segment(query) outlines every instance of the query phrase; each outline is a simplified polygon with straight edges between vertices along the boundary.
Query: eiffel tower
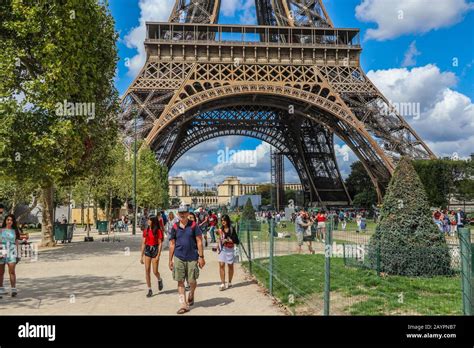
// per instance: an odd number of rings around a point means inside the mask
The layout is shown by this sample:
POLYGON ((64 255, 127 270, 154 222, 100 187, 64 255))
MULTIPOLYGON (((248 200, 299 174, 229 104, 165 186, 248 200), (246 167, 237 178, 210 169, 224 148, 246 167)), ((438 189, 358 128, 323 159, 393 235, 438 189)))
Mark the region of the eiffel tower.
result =
POLYGON ((398 159, 403 156, 414 158, 435 158, 434 154, 410 126, 368 78, 360 67, 360 34, 358 29, 335 28, 321 0, 255 0, 258 25, 218 25, 220 0, 177 0, 167 23, 148 22, 145 44, 147 60, 143 68, 126 92, 122 100, 121 121, 125 132, 132 135, 135 129, 156 154, 157 160, 171 168, 182 155, 201 142, 221 136, 239 135, 257 138, 270 144, 281 154, 289 159, 299 175, 308 205, 328 207, 351 204, 351 199, 345 186, 336 159, 334 136, 338 137, 347 144, 364 166, 373 183, 380 200, 398 159))

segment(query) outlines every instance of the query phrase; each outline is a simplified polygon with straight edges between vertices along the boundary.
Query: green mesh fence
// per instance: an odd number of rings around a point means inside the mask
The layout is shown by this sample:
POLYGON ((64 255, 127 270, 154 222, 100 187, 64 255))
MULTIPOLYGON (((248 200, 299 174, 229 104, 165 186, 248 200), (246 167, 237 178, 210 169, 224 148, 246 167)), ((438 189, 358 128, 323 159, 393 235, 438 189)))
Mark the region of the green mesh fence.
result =
POLYGON ((368 315, 462 315, 462 297, 460 273, 461 267, 461 257, 459 245, 459 239, 455 236, 446 238, 446 245, 438 247, 408 247, 402 250, 393 250, 389 245, 377 246, 369 242, 375 230, 370 229, 365 233, 359 233, 355 231, 343 231, 337 230, 333 232, 332 255, 333 265, 331 269, 331 314, 368 315))
POLYGON ((462 294, 460 273, 461 267, 461 254, 458 236, 446 237, 446 246, 439 252, 429 248, 421 248, 400 252, 390 250, 390 259, 383 257, 389 252, 382 247, 378 248, 371 246, 370 240, 375 230, 375 222, 369 221, 365 230, 360 230, 354 222, 348 222, 344 229, 340 222, 336 227, 332 221, 327 222, 326 231, 330 237, 329 245, 325 246, 323 233, 313 225, 311 236, 305 237, 300 250, 294 224, 290 222, 275 222, 264 220, 260 221, 239 221, 239 232, 241 241, 240 250, 243 266, 276 298, 294 315, 324 315, 325 255, 330 255, 330 282, 329 315, 463 315, 462 294), (397 274, 392 273, 399 268, 408 272, 397 274), (433 255, 445 255, 444 260, 433 258, 433 255))
POLYGON ((324 267, 324 236, 318 232, 316 228, 312 228, 312 235, 305 236, 300 250, 294 223, 285 221, 277 223, 273 221, 262 220, 258 222, 240 221, 239 226, 240 244, 243 266, 284 305, 291 313, 299 315, 310 314, 323 314, 324 267), (273 230, 273 242, 271 232, 273 230))

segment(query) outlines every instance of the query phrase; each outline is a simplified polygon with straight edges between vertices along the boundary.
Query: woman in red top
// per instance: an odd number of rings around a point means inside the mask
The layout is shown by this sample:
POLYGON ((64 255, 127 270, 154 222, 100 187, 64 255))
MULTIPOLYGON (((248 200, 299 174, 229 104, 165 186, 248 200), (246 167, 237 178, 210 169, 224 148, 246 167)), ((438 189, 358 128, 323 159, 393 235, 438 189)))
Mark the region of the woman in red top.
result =
POLYGON ((158 287, 160 291, 163 289, 163 282, 158 271, 159 261, 162 248, 164 225, 161 217, 151 216, 148 220, 148 226, 150 226, 143 231, 143 238, 141 250, 141 258, 140 260, 141 264, 145 264, 146 281, 148 289, 147 297, 151 297, 153 294, 151 286, 151 276, 150 278, 151 265, 153 265, 153 272, 158 280, 158 287))
POLYGON ((321 242, 323 242, 323 244, 325 240, 326 228, 326 221, 327 219, 325 211, 319 211, 316 217, 317 225, 317 231, 318 239, 321 238, 321 242))

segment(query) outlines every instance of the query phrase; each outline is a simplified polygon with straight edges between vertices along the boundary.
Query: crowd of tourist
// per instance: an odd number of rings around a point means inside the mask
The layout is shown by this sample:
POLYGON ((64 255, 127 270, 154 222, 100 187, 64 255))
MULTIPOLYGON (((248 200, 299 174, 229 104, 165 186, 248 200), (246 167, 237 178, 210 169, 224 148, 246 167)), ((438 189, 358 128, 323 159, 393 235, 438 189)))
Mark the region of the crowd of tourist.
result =
POLYGON ((159 262, 162 250, 169 249, 168 269, 172 272, 173 280, 177 281, 178 297, 180 307, 177 313, 182 314, 189 312, 194 303, 195 294, 200 271, 206 265, 204 251, 209 244, 213 244, 212 250, 218 253, 219 275, 221 282, 219 287, 220 291, 231 288, 234 272, 235 251, 236 245, 240 243, 237 232, 232 223, 229 215, 208 211, 201 207, 195 213, 185 206, 181 206, 178 210, 176 217, 173 212, 160 211, 157 215, 149 214, 146 208, 140 218, 139 225, 143 235, 140 262, 145 265, 145 278, 148 288, 146 296, 150 298, 153 294, 151 283, 151 268, 158 283, 158 290, 162 290, 164 286, 159 269, 159 262), (227 283, 226 280, 226 265, 227 267, 227 283))
MULTIPOLYGON (((211 210, 207 211, 202 207, 195 211, 190 211, 188 207, 181 205, 176 214, 172 212, 167 213, 163 210, 150 214, 146 208, 141 215, 137 225, 142 232, 142 241, 140 251, 140 262, 145 267, 146 297, 153 297, 151 272, 155 276, 159 292, 165 287, 159 268, 162 251, 169 249, 168 267, 172 274, 173 279, 177 282, 179 306, 178 314, 185 314, 193 305, 200 271, 206 265, 204 252, 210 243, 212 247, 212 251, 216 252, 219 266, 217 271, 220 279, 219 291, 223 291, 231 287, 234 274, 234 265, 236 254, 236 246, 240 243, 237 231, 228 215, 211 210)), ((256 219, 266 223, 273 221, 278 225, 291 221, 295 226, 297 253, 302 253, 305 244, 308 253, 315 254, 313 243, 325 243, 329 220, 333 224, 334 230, 346 231, 348 222, 356 222, 356 233, 366 233, 368 213, 364 210, 344 209, 326 211, 321 209, 306 210, 302 209, 286 217, 284 211, 268 211, 256 213, 256 219)), ((20 259, 17 254, 18 246, 21 238, 14 214, 5 215, 4 207, 0 205, 1 242, 0 247, 0 296, 7 294, 3 285, 4 274, 7 266, 11 285, 11 296, 17 296, 15 268, 20 259)), ((440 230, 447 235, 454 235, 458 229, 468 223, 466 215, 461 209, 451 211, 439 209, 433 212, 433 220, 440 230)), ((128 231, 129 225, 134 222, 125 215, 113 222, 112 229, 118 231, 128 231)), ((376 214, 374 220, 378 219, 376 214)))
POLYGON ((435 223, 441 232, 445 234, 453 237, 458 230, 458 228, 464 227, 464 225, 468 223, 466 213, 460 208, 458 208, 457 211, 444 209, 438 209, 433 212, 432 216, 435 223))

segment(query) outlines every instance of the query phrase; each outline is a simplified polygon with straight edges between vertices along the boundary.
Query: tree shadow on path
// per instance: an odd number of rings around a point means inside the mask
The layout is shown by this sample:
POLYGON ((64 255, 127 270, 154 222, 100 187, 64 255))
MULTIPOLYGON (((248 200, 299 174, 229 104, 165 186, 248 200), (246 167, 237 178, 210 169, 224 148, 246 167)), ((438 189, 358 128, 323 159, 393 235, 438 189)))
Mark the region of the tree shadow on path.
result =
MULTIPOLYGON (((97 297, 113 295, 126 289, 129 292, 142 290, 142 284, 138 284, 135 280, 124 279, 121 277, 107 277, 88 275, 76 276, 62 276, 38 278, 23 278, 18 282, 21 286, 21 290, 16 298, 6 297, 0 300, 1 307, 17 308, 38 309, 43 301, 53 305, 64 304, 65 307, 71 303, 71 299, 78 300, 89 299, 93 299, 97 297)), ((67 312, 66 307, 63 311, 67 312)))

